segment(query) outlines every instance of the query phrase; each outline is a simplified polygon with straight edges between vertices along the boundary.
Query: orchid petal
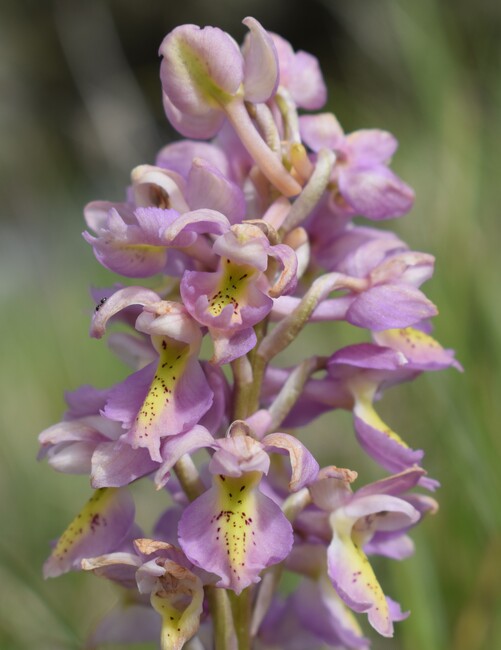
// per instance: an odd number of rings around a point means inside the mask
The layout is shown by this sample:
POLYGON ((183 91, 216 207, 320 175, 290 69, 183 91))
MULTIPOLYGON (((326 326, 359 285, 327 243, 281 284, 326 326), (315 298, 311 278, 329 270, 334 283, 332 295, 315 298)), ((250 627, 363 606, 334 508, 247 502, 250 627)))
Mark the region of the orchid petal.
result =
POLYGON ((288 554, 292 546, 292 528, 279 507, 256 488, 262 474, 256 471, 236 478, 220 476, 214 478, 213 486, 189 505, 185 510, 179 525, 179 537, 181 546, 186 555, 196 565, 221 577, 216 586, 232 589, 238 594, 246 587, 260 580, 259 574, 262 569, 282 561, 288 554))
POLYGON ((173 127, 177 131, 186 138, 212 138, 220 131, 225 121, 225 114, 220 110, 215 108, 211 110, 201 111, 201 114, 190 114, 178 109, 172 102, 164 91, 161 98, 166 116, 173 127))
POLYGON ((357 497, 378 494, 398 495, 408 491, 417 485, 419 480, 426 472, 422 468, 416 467, 412 467, 392 476, 381 479, 364 486, 356 491, 357 497))
POLYGON ((116 386, 112 390, 104 412, 110 419, 122 421, 124 428, 130 427, 124 439, 134 448, 141 447, 148 448, 152 459, 161 463, 160 442, 163 437, 176 435, 195 425, 211 406, 213 395, 199 362, 190 352, 190 347, 173 339, 163 338, 158 363, 156 370, 150 365, 128 377, 123 383, 116 386))
POLYGON ((300 50, 295 53, 294 69, 294 73, 288 85, 288 89, 292 97, 298 106, 307 110, 317 110, 324 106, 327 99, 327 89, 320 68, 319 62, 317 58, 309 53, 300 50))
POLYGON ((328 363, 328 369, 334 377, 339 373, 345 374, 349 370, 342 367, 346 365, 353 368, 369 369, 387 371, 397 370, 406 365, 407 363, 406 357, 400 352, 387 347, 383 347, 368 343, 350 345, 340 349, 331 356, 328 363))
POLYGON ((327 92, 317 59, 311 54, 301 51, 295 53, 290 43, 275 33, 271 34, 278 56, 280 75, 280 85, 288 90, 297 106, 309 110, 315 110, 320 108, 325 104, 327 92))
MULTIPOLYGON (((217 441, 219 447, 213 456, 209 465, 209 471, 213 474, 220 474, 226 477, 240 477, 246 473, 253 472, 268 473, 270 464, 270 460, 261 443, 248 435, 239 435, 237 434, 217 441)), ((240 424, 242 421, 236 421, 232 426, 240 424)))
POLYGON ((289 485, 289 489, 294 492, 311 483, 316 479, 319 469, 319 465, 313 456, 303 444, 293 436, 285 433, 273 433, 267 435, 262 439, 262 443, 270 452, 277 451, 280 453, 284 450, 289 453, 292 470, 292 475, 289 485))
POLYGON ((419 519, 419 512, 410 504, 406 500, 387 494, 372 494, 361 496, 355 494, 348 504, 343 506, 344 516, 351 518, 353 521, 360 520, 363 521, 357 521, 356 528, 359 532, 365 532, 370 525, 372 529, 388 531, 397 530, 413 524, 419 519), (373 521, 364 522, 363 518, 371 518, 373 521))
POLYGON ((177 461, 186 453, 192 453, 198 449, 210 447, 214 445, 214 438, 203 426, 197 425, 193 429, 181 434, 174 436, 169 436, 163 444, 162 453, 163 462, 155 474, 155 484, 158 489, 164 487, 168 480, 172 468, 177 461))
POLYGON ((340 172, 338 181, 340 192, 349 205, 359 214, 373 220, 380 220, 394 218, 406 214, 412 207, 415 198, 414 191, 398 177, 385 166, 376 166, 370 168, 352 169, 340 172))
POLYGON ((218 170, 201 158, 195 158, 188 176, 187 199, 192 209, 203 208, 214 210, 225 215, 231 223, 239 223, 244 219, 246 207, 244 195, 240 187, 231 181, 218 170))
POLYGON ((387 164, 397 149, 398 143, 395 137, 390 133, 386 131, 377 129, 362 129, 351 133, 346 136, 346 144, 353 158, 355 164, 364 167, 373 166, 377 164, 387 164))
POLYGON ((55 577, 76 568, 80 568, 82 558, 97 556, 111 551, 118 547, 133 525, 134 519, 134 504, 127 490, 121 489, 106 488, 94 491, 94 494, 60 537, 44 566, 44 577, 55 577))
POLYGON ((269 295, 273 298, 292 293, 296 289, 298 268, 298 260, 296 254, 292 248, 285 244, 281 244, 270 247, 270 252, 279 262, 282 267, 282 270, 273 285, 269 290, 269 295))
POLYGON ((185 140, 181 140, 169 144, 162 148, 157 155, 156 162, 158 166, 178 173, 185 179, 187 179, 193 162, 196 158, 202 159, 217 170, 226 177, 229 177, 230 171, 228 160, 224 152, 217 146, 211 143, 201 141, 185 140))
POLYGON ((349 648, 355 650, 367 650, 370 644, 369 640, 363 636, 362 630, 355 617, 340 598, 330 582, 323 576, 319 581, 315 582, 307 579, 302 582, 293 597, 293 603, 294 609, 304 628, 309 630, 326 643, 332 646, 349 648))
POLYGON ((353 521, 350 517, 346 517, 342 509, 335 512, 330 516, 330 520, 334 535, 328 549, 328 573, 337 592, 350 608, 358 612, 368 612, 369 622, 381 635, 388 637, 393 636, 393 627, 388 605, 381 587, 363 550, 352 540, 351 533, 353 521))
MULTIPOLYGON (((166 558, 162 563, 163 575, 157 579, 155 586, 151 593, 150 600, 152 606, 162 619, 161 644, 162 650, 181 650, 186 642, 196 634, 200 624, 200 617, 202 610, 204 593, 201 580, 186 568, 166 558)), ((139 575, 144 569, 145 565, 138 570, 139 575)))
POLYGON ((151 473, 157 469, 158 463, 151 459, 147 449, 133 449, 125 440, 121 439, 114 442, 104 442, 97 446, 92 456, 91 465, 91 484, 93 488, 116 487, 121 487, 129 484, 139 478, 151 473))
POLYGON ((356 297, 349 307, 346 313, 346 320, 356 326, 376 331, 413 325, 424 319, 434 316, 439 312, 435 306, 420 290, 408 285, 391 284, 374 286, 356 297))
POLYGON ((406 535, 401 535, 397 537, 391 536, 392 537, 384 536, 376 532, 372 539, 364 545, 364 551, 369 555, 375 554, 379 555, 400 561, 409 557, 415 552, 415 545, 412 539, 406 535))
POLYGON ((242 21, 250 30, 244 41, 242 50, 244 59, 244 96, 247 101, 256 102, 265 102, 275 94, 279 80, 278 59, 276 50, 271 37, 256 19, 248 17, 242 21))
POLYGON ((211 359, 211 363, 219 365, 227 364, 244 355, 256 346, 257 338, 253 327, 249 327, 229 334, 215 330, 209 328, 214 346, 214 353, 211 359))
MULTIPOLYGON (((243 59, 234 40, 227 34, 218 28, 210 27, 201 28, 195 25, 183 25, 175 29, 166 36, 161 44, 159 52, 163 57, 160 74, 164 94, 170 105, 176 112, 189 118, 195 117, 199 123, 196 136, 187 132, 187 137, 210 137, 215 134, 214 127, 222 113, 221 108, 238 90, 243 80, 243 59), (207 131, 203 133, 203 123, 207 120, 207 131)), ((180 127, 176 119, 175 127, 180 127)))
POLYGON ((159 302, 161 298, 154 292, 139 286, 131 286, 119 290, 112 294, 94 313, 92 320, 90 331, 90 335, 95 338, 101 338, 105 332, 107 323, 110 318, 122 310, 132 305, 146 305, 159 302))
POLYGON ((392 329, 375 333, 374 338, 379 345, 384 345, 399 351, 405 355, 409 362, 410 367, 421 370, 437 370, 453 366, 462 371, 461 365, 453 358, 453 351, 444 349, 437 341, 427 334, 414 328, 408 327, 400 329, 392 329))
POLYGON ((399 435, 385 424, 374 409, 372 402, 376 388, 374 383, 359 378, 350 381, 350 388, 355 399, 355 405, 353 409, 356 435, 362 448, 383 467, 389 471, 400 472, 420 462, 424 454, 423 450, 413 450, 403 441, 399 435))
POLYGON ((134 213, 134 218, 129 223, 114 207, 109 211, 105 224, 97 231, 97 238, 87 232, 83 232, 84 239, 92 245, 95 256, 101 264, 110 270, 128 277, 139 278, 152 276, 162 271, 167 263, 167 252, 161 239, 161 232, 179 214, 173 210, 163 210, 159 208, 139 208, 134 213))
POLYGON ((336 150, 342 146, 344 138, 344 133, 336 117, 331 113, 323 113, 315 115, 307 115, 301 116, 299 120, 302 138, 312 151, 317 152, 324 148, 336 150))
POLYGON ((185 198, 185 184, 184 179, 174 172, 150 165, 140 165, 132 170, 131 175, 135 203, 139 207, 149 207, 153 206, 166 209, 173 209, 180 213, 188 212, 189 208, 185 198))

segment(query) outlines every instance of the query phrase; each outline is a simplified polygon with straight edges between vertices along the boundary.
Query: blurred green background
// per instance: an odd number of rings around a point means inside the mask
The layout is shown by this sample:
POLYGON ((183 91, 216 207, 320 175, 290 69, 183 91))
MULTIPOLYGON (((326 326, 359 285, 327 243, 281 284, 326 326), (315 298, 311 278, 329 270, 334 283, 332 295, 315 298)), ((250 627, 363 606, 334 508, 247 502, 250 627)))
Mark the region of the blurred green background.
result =
MULTIPOLYGON (((174 136, 161 110, 157 49, 165 33, 184 22, 219 25, 240 41, 245 31, 240 20, 250 14, 300 48, 318 55, 329 87, 329 104, 347 131, 365 127, 386 128, 401 141, 393 167, 417 192, 417 203, 410 216, 390 224, 415 250, 429 251, 437 257, 436 275, 424 290, 440 307, 435 333, 444 346, 455 348, 466 373, 449 370, 391 390, 380 405, 381 412, 412 446, 426 449, 425 466, 443 484, 437 495, 442 509, 415 532, 416 556, 404 562, 375 562, 384 589, 413 614, 398 625, 395 640, 374 640, 374 647, 407 650, 476 650, 501 648, 501 477, 500 292, 501 266, 499 153, 501 142, 501 5, 491 0, 468 1, 410 0, 220 0, 217 4, 202 1, 112 0, 4 0, 0 7, 0 130, 0 265, 1 334, 0 557, 0 650, 82 648, 86 632, 117 598, 113 588, 90 575, 70 575, 44 583, 40 572, 52 538, 58 536, 89 495, 87 478, 60 475, 36 461, 37 433, 62 417, 64 391, 88 382, 103 387, 123 378, 126 372, 102 343, 89 340, 87 332, 92 305, 87 287, 110 285, 115 279, 98 265, 79 234, 83 230, 82 205, 96 198, 121 200, 131 167, 154 159, 154 152, 174 136)), ((305 436, 326 463, 360 469, 362 483, 380 475, 372 462, 364 460, 356 447, 347 413, 321 418, 305 436)), ((134 487, 141 523, 148 526, 162 507, 160 496, 147 484, 134 487)), ((335 332, 312 328, 314 335, 300 341, 313 352, 331 353, 335 332)))

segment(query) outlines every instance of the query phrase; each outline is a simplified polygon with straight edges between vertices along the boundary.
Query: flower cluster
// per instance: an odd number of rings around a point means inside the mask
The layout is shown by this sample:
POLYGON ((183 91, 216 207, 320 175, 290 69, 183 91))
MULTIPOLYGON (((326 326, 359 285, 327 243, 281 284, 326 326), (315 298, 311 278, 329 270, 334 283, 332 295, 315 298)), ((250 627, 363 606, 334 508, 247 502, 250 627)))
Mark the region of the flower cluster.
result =
POLYGON ((47 577, 82 568, 120 584, 126 596, 94 631, 90 644, 135 642, 161 638, 162 649, 215 648, 366 648, 370 645, 354 613, 367 613, 369 623, 383 636, 393 636, 393 624, 406 616, 380 585, 368 559, 375 554, 401 560, 414 551, 408 531, 438 506, 432 497, 412 489, 434 490, 438 484, 422 469, 423 450, 413 449, 379 417, 374 405, 387 388, 426 372, 460 364, 431 337, 429 320, 438 310, 419 288, 433 274, 433 256, 412 250, 392 232, 353 221, 354 216, 376 222, 401 216, 411 209, 415 194, 389 167, 398 143, 390 133, 371 129, 345 134, 333 113, 299 114, 298 110, 317 111, 326 103, 326 88, 316 58, 264 29, 255 18, 245 18, 248 33, 241 47, 220 28, 183 25, 166 36, 160 47, 163 102, 168 119, 184 138, 161 149, 154 164, 134 168, 124 202, 95 201, 85 208, 86 238, 99 262, 109 270, 147 285, 130 283, 96 291, 90 334, 99 339, 113 322, 123 326, 109 335, 110 346, 133 370, 122 382, 104 390, 86 385, 67 395, 68 409, 62 421, 40 434, 41 454, 58 471, 89 475, 94 494, 55 544, 44 568, 47 577), (354 488, 355 470, 320 466, 294 432, 324 413, 338 408, 352 411, 358 445, 388 474, 376 482, 354 488), (368 332, 368 341, 306 358, 293 367, 281 367, 273 361, 309 323, 343 321, 368 332), (167 507, 148 538, 138 526, 129 485, 145 476, 165 494, 167 507), (284 600, 276 589, 283 570, 297 574, 299 587, 284 600), (198 450, 206 461, 196 465, 190 456, 198 450))

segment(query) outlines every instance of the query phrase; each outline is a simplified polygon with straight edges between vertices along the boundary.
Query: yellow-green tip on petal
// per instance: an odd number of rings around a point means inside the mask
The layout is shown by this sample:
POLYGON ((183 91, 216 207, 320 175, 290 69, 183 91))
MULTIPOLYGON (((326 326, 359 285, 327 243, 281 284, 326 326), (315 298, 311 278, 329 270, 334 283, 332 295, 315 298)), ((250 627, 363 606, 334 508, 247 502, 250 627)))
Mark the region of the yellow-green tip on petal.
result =
POLYGON ((187 569, 169 560, 164 561, 165 574, 158 579, 156 588, 151 593, 151 604, 162 618, 161 646, 162 650, 180 650, 184 645, 197 631, 199 627, 199 621, 203 603, 203 587, 200 579, 187 569))

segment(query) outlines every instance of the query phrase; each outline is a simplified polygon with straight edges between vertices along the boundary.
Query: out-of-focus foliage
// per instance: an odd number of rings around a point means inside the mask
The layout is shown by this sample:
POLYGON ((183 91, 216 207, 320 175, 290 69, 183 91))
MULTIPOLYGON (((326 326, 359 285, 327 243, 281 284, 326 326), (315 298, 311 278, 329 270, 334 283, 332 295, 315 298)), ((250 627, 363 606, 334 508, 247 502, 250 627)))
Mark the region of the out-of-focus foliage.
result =
MULTIPOLYGON (((153 160, 155 151, 173 136, 164 118, 159 95, 157 48, 164 34, 182 22, 219 25, 239 39, 245 31, 239 20, 251 14, 301 48, 319 55, 329 86, 329 105, 347 130, 375 126, 393 131, 401 143, 393 166, 416 190, 418 200, 412 214, 394 226, 413 248, 437 255, 437 274, 425 291, 442 311, 436 322, 436 338, 454 348, 467 373, 444 372, 389 391, 382 406, 385 416, 413 446, 426 449, 426 468, 443 483, 438 495, 442 510, 415 535, 416 556, 387 570, 385 561, 377 565, 387 591, 412 611, 412 617, 397 626, 396 640, 376 642, 375 648, 478 650, 501 647, 501 545, 499 496, 501 492, 501 398, 501 304, 498 287, 501 274, 499 153, 501 149, 500 4, 487 0, 446 2, 423 0, 224 1, 218 3, 115 0, 18 0, 0 8, 0 83, 2 90, 0 168, 0 278, 2 361, 1 365, 0 536, 0 646, 2 650, 80 648, 86 631, 117 598, 113 589, 91 576, 71 575, 44 584, 40 568, 48 552, 48 541, 58 535, 90 493, 86 478, 59 475, 35 461, 38 431, 61 418, 64 391, 89 382, 102 387, 126 375, 102 342, 90 341, 86 335, 92 306, 87 286, 111 284, 115 279, 99 267, 81 238, 83 203, 95 198, 120 199, 132 166, 153 160)), ((350 419, 336 413, 313 427, 324 462, 358 468, 364 483, 377 475, 375 468, 356 453, 350 419)), ((134 494, 147 527, 162 506, 162 496, 144 486, 134 494)), ((319 328, 316 340, 300 342, 325 353, 335 333, 319 328)))

